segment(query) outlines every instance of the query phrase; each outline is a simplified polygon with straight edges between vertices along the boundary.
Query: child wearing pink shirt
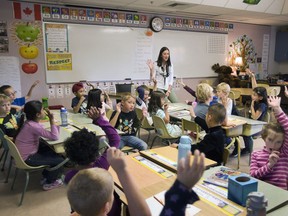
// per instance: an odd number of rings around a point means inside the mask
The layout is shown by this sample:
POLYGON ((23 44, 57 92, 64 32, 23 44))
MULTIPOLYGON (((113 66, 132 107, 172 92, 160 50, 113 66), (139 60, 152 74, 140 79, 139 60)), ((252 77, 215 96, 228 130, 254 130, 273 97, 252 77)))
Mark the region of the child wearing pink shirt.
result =
MULTIPOLYGON (((49 111, 46 111, 49 118, 51 130, 47 130, 38 122, 46 116, 46 114, 44 110, 40 101, 30 101, 25 104, 24 108, 24 112, 26 115, 26 120, 16 138, 15 143, 20 153, 22 158, 28 165, 33 166, 48 165, 52 168, 65 160, 54 152, 45 144, 39 145, 39 141, 40 137, 46 138, 50 140, 57 140, 59 137, 59 126, 55 126, 54 117, 49 111)), ((43 178, 41 181, 44 190, 50 190, 63 185, 63 181, 59 178, 62 173, 62 168, 52 171, 43 170, 43 178)))
POLYGON ((264 149, 258 151, 254 151, 251 156, 250 175, 261 180, 282 188, 286 190, 288 189, 288 144, 288 118, 281 108, 280 106, 281 98, 275 97, 269 97, 268 102, 269 106, 273 108, 275 116, 278 122, 279 123, 270 123, 265 126, 262 132, 262 137, 265 142, 264 149))

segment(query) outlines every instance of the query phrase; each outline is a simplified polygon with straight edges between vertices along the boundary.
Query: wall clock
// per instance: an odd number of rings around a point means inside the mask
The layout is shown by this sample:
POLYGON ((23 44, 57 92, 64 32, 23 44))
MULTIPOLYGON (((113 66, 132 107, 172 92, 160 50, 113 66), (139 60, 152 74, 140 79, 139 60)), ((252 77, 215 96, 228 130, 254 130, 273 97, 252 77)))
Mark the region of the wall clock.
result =
POLYGON ((151 29, 155 32, 159 32, 163 29, 164 25, 164 24, 163 20, 159 17, 153 17, 151 20, 150 25, 151 29))

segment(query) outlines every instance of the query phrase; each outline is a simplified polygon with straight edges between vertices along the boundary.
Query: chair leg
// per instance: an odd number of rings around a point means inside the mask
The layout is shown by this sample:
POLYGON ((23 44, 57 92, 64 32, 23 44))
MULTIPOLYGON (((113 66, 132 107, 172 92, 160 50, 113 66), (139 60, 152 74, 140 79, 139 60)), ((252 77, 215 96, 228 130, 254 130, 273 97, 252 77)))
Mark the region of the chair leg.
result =
POLYGON ((238 147, 237 145, 238 149, 237 148, 238 151, 238 160, 237 169, 241 168, 240 167, 240 163, 241 151, 240 141, 239 137, 234 138, 236 139, 235 143, 236 141, 238 143, 238 147))
POLYGON ((11 188, 12 191, 14 188, 14 186, 17 174, 18 174, 18 168, 15 168, 15 172, 14 177, 11 188))
POLYGON ((150 149, 152 149, 154 142, 158 136, 155 136, 150 147, 150 149))
POLYGON ((8 170, 5 181, 4 183, 8 183, 8 181, 10 174, 12 166, 12 158, 11 156, 8 170))
MULTIPOLYGON (((7 158, 8 154, 8 150, 4 150, 3 155, 4 153, 4 158, 2 167, 1 171, 3 172, 5 167, 5 165, 7 158)), ((2 157, 2 156, 1 155, 1 157, 2 157)))
POLYGON ((148 130, 148 134, 147 143, 149 143, 150 137, 150 133, 151 135, 150 130, 148 130))
POLYGON ((26 171, 26 180, 23 192, 22 191, 21 199, 18 205, 19 206, 21 206, 24 198, 25 192, 26 192, 29 181, 29 176, 30 178, 29 171, 26 171))

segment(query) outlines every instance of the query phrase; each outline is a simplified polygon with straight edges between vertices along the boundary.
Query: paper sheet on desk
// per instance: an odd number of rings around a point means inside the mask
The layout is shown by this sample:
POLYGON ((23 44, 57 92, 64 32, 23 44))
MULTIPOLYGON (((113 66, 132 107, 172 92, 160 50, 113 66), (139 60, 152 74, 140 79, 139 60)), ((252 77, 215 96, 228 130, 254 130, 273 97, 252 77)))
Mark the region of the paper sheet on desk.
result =
MULTIPOLYGON (((166 191, 163 191, 159 193, 150 198, 146 199, 146 201, 150 209, 152 216, 159 216, 162 210, 165 198, 165 195, 166 191)), ((187 216, 191 216, 195 215, 202 210, 192 205, 188 204, 187 206, 185 215, 187 216)))

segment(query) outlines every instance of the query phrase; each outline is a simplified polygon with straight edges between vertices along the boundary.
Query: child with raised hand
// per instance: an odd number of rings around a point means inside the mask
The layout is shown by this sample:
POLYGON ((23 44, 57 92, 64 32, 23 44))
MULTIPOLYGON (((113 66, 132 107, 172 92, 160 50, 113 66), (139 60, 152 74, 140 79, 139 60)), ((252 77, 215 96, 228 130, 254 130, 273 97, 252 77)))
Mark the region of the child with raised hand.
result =
POLYGON ((268 98, 268 103, 272 108, 278 123, 270 123, 264 126, 262 133, 262 137, 265 142, 265 145, 263 149, 258 151, 254 151, 251 156, 250 175, 261 180, 269 183, 284 189, 288 190, 288 131, 288 117, 283 111, 280 106, 281 98, 272 96, 268 98))
POLYGON ((188 153, 185 159, 183 157, 178 164, 177 173, 177 179, 174 183, 172 187, 166 192, 165 197, 165 204, 160 216, 180 216, 185 215, 186 205, 191 204, 199 200, 198 195, 192 189, 202 176, 204 172, 205 168, 204 163, 205 155, 197 150, 194 153, 193 163, 191 165, 191 153, 188 153), (177 197, 177 199, 173 199, 173 197, 177 197))
POLYGON ((20 97, 21 98, 16 98, 16 93, 17 93, 13 88, 12 86, 8 85, 4 85, 0 87, 0 93, 2 93, 8 96, 11 100, 11 104, 13 109, 14 107, 17 111, 21 110, 24 105, 28 99, 30 99, 32 95, 33 89, 38 85, 40 81, 38 80, 31 85, 31 86, 26 96, 20 97))
MULTIPOLYGON (((181 80, 179 82, 188 93, 194 97, 196 102, 197 102, 197 100, 196 91, 195 91, 188 86, 183 82, 182 77, 181 80)), ((189 105, 192 105, 192 101, 188 101, 187 99, 186 103, 189 105)))
POLYGON ((103 117, 108 121, 109 121, 107 117, 106 116, 106 110, 112 109, 112 102, 107 94, 100 89, 91 89, 88 93, 88 97, 87 110, 89 110, 92 106, 100 109, 100 112, 103 117), (105 96, 106 98, 106 103, 105 100, 105 96))
POLYGON ((120 145, 120 149, 127 145, 128 146, 132 147, 139 150, 139 151, 147 149, 147 145, 144 141, 137 137, 136 136, 136 132, 137 130, 140 126, 140 121, 138 118, 134 109, 135 107, 135 99, 130 93, 123 95, 122 98, 121 102, 116 105, 116 109, 112 114, 110 120, 111 125, 115 127, 117 129, 124 132, 124 133, 121 137, 120 145))
MULTIPOLYGON (((44 110, 41 101, 30 101, 25 104, 24 108, 24 112, 27 120, 24 123, 15 139, 15 143, 19 151, 21 156, 25 163, 31 166, 50 165, 48 166, 53 167, 63 162, 63 158, 55 153, 48 145, 39 142, 40 137, 46 138, 50 140, 57 140, 59 137, 59 126, 56 127, 53 114, 48 111, 50 110, 44 110), (46 117, 46 112, 50 122, 50 130, 45 129, 43 125, 40 124, 40 120, 46 117)), ((53 171, 43 170, 43 177, 42 181, 44 190, 50 190, 58 187, 64 184, 60 178, 63 170, 60 168, 53 171)))
MULTIPOLYGON (((80 170, 98 167, 107 170, 109 169, 110 165, 107 159, 107 149, 101 154, 99 149, 100 141, 93 132, 90 132, 86 129, 81 129, 83 130, 73 132, 70 138, 67 139, 64 144, 64 148, 67 156, 70 160, 72 162, 76 164, 76 168, 71 170, 66 173, 65 179, 65 183, 69 183, 70 181, 80 170)), ((93 123, 101 127, 105 133, 108 140, 110 146, 117 148, 119 148, 120 138, 116 130, 104 117, 101 113, 101 110, 91 106, 88 112, 88 116, 93 119, 93 123)), ((117 194, 114 194, 114 199, 113 206, 111 211, 108 215, 121 215, 121 203, 117 194)), ((73 210, 77 210, 73 208, 73 204, 72 206, 73 210)))
POLYGON ((5 134, 12 139, 14 139, 17 134, 18 129, 19 129, 16 118, 15 117, 10 111, 11 111, 11 107, 10 98, 7 96, 3 94, 0 94, 0 128, 3 132, 5 134))
POLYGON ((85 95, 85 91, 83 83, 79 82, 77 83, 75 83, 72 88, 72 91, 75 96, 72 100, 71 107, 73 108, 73 112, 76 113, 86 113, 87 103, 87 95, 85 95))
POLYGON ((166 95, 163 92, 159 91, 154 91, 151 95, 150 101, 149 104, 148 111, 152 117, 152 115, 154 115, 158 116, 164 120, 167 130, 171 136, 173 136, 177 137, 181 135, 183 133, 182 132, 181 128, 177 125, 173 125, 169 123, 170 121, 170 116, 168 112, 168 105, 165 101, 165 99, 166 95))

